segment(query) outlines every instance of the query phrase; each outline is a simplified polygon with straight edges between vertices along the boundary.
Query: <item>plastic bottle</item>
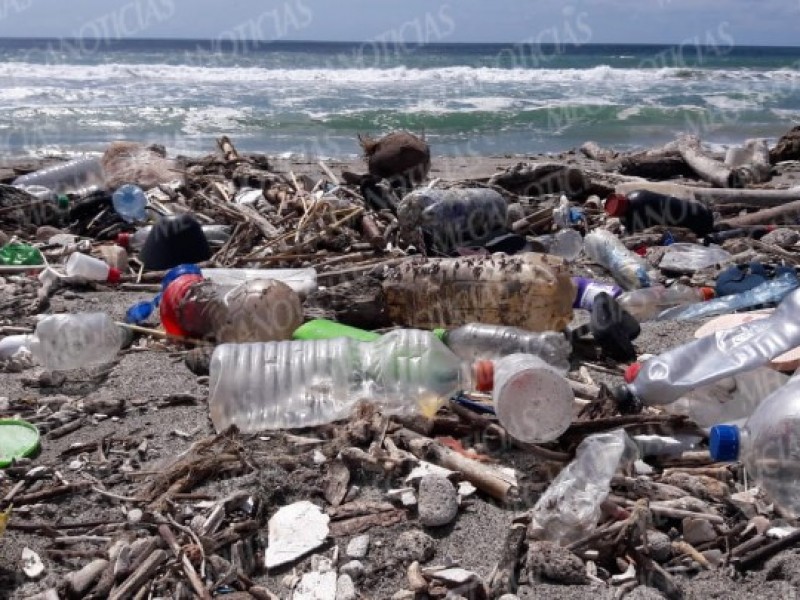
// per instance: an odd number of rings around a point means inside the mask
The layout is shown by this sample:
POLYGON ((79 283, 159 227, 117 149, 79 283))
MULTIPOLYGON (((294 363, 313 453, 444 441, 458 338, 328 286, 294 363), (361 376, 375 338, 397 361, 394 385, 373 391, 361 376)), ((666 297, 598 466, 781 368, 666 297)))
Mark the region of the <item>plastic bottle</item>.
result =
POLYGON ((298 295, 284 283, 274 280, 253 279, 234 286, 219 285, 196 272, 192 273, 184 269, 185 274, 179 274, 165 286, 159 306, 161 321, 168 334, 196 338, 214 337, 217 342, 239 342, 280 340, 289 339, 302 322, 302 306, 298 295))
POLYGON ((797 442, 800 437, 800 376, 795 375, 788 383, 768 396, 758 407, 742 427, 734 425, 719 425, 711 428, 709 448, 714 461, 731 461, 742 460, 748 473, 780 506, 796 515, 800 514, 800 495, 798 491, 800 476, 797 469, 798 459, 798 447, 797 442))
POLYGON ((701 237, 713 231, 714 219, 712 211, 699 202, 689 201, 646 189, 640 189, 624 194, 614 193, 608 197, 605 204, 605 212, 611 216, 619 217, 628 232, 632 233, 655 226, 680 227, 689 229, 701 237))
POLYGON ((79 252, 76 252, 71 255, 66 264, 65 269, 66 275, 70 277, 78 277, 93 281, 98 281, 112 283, 119 283, 121 276, 121 272, 117 269, 111 267, 103 261, 79 252))
POLYGON ((514 326, 530 331, 563 331, 571 320, 575 291, 566 260, 545 254, 523 253, 511 256, 501 255, 450 258, 411 259, 389 269, 383 283, 389 317, 394 323, 408 327, 431 329, 442 327, 455 327, 472 322, 514 326))
POLYGON ((38 265, 44 264, 44 259, 40 251, 36 248, 30 245, 12 241, 4 246, 0 247, 0 265, 5 266, 38 265))
MULTIPOLYGON (((137 251, 141 250, 145 242, 153 227, 149 225, 138 229, 133 233, 121 233, 117 235, 116 242, 120 246, 137 251)), ((226 243, 230 237, 231 231, 229 226, 221 225, 203 225, 202 228, 203 233, 210 246, 220 247, 226 243)))
POLYGON ((658 320, 689 320, 725 314, 740 310, 778 303, 800 286, 800 281, 794 273, 787 272, 779 275, 774 278, 744 292, 725 296, 701 303, 678 307, 667 310, 658 315, 658 320))
POLYGON ((590 259, 609 270, 616 281, 626 290, 636 289, 651 286, 651 281, 647 263, 640 257, 626 248, 614 234, 606 230, 596 229, 585 236, 585 250, 590 259))
POLYGON ((433 331, 453 352, 463 360, 471 362, 481 359, 495 359, 503 356, 520 353, 538 356, 551 365, 563 371, 568 370, 571 345, 563 333, 553 332, 532 332, 514 327, 471 323, 452 330, 438 329, 433 331))
POLYGON ((119 351, 125 338, 124 333, 106 313, 83 313, 47 316, 38 323, 29 343, 30 349, 35 359, 48 370, 67 370, 108 363, 114 358, 119 351))
POLYGON ((622 288, 614 284, 605 283, 582 277, 573 277, 572 280, 576 287, 577 293, 572 307, 575 308, 591 311, 592 309, 595 297, 600 293, 606 293, 615 298, 619 297, 623 292, 622 288))
POLYGON ((219 285, 232 286, 248 281, 259 279, 272 279, 284 283, 298 293, 305 296, 317 290, 317 271, 313 268, 301 268, 293 269, 289 268, 269 269, 223 268, 204 268, 202 272, 204 277, 219 285))
POLYGON ((494 236, 507 232, 507 203, 499 193, 489 188, 472 188, 458 189, 454 188, 449 190, 433 189, 416 190, 405 196, 398 206, 397 215, 400 226, 406 231, 421 228, 427 244, 430 250, 448 254, 460 247, 477 244, 488 241, 494 236))
POLYGON ((647 321, 655 318, 666 309, 691 303, 702 302, 709 300, 714 297, 714 289, 707 287, 696 288, 679 284, 668 287, 658 286, 625 292, 617 298, 617 303, 640 322, 647 321))
POLYGON ((637 400, 647 405, 662 405, 671 403, 698 387, 765 365, 770 361, 800 344, 800 290, 796 290, 785 298, 770 317, 753 321, 700 338, 674 348, 644 362, 631 365, 625 375, 627 385, 617 391, 618 400, 625 405, 637 400))
POLYGON ((324 319, 315 319, 305 323, 293 332, 292 338, 296 340, 316 340, 331 339, 339 337, 347 337, 355 340, 367 342, 375 341, 380 338, 380 334, 353 327, 336 322, 324 319))
POLYGON ((580 223, 585 220, 585 215, 581 209, 570 205, 568 198, 562 194, 559 201, 559 205, 553 210, 553 221, 556 226, 561 229, 569 228, 580 223))
POLYGON ((42 186, 58 193, 62 193, 78 189, 90 184, 100 183, 104 181, 104 174, 100 159, 96 157, 81 157, 45 168, 16 178, 12 184, 17 187, 34 186, 42 186))
POLYGON ((315 426, 347 417, 358 403, 365 401, 374 402, 387 414, 420 412, 431 417, 447 398, 470 384, 471 376, 463 362, 431 333, 418 330, 396 330, 373 342, 361 342, 348 338, 322 340, 237 344, 222 344, 215 349, 210 364, 210 388, 209 407, 213 424, 219 432, 234 424, 243 432, 250 433, 262 430, 315 426))
POLYGON ((553 234, 534 237, 534 241, 541 243, 548 254, 561 257, 570 262, 576 260, 583 250, 584 242, 580 233, 572 229, 563 229, 553 234))
POLYGON ((147 220, 147 215, 146 208, 148 204, 147 198, 144 192, 140 187, 130 184, 125 184, 117 189, 112 196, 112 203, 115 210, 120 217, 125 221, 130 223, 147 220))
POLYGON ((732 257, 730 253, 715 245, 704 246, 691 243, 674 243, 669 246, 659 265, 659 269, 679 272, 692 273, 702 269, 728 263, 732 257))
POLYGON ((586 535, 595 529, 601 515, 601 505, 609 494, 611 479, 623 461, 635 460, 637 453, 634 445, 622 428, 613 431, 590 435, 578 445, 575 459, 560 472, 536 503, 532 511, 532 520, 528 531, 529 538, 540 539, 566 545, 586 535))

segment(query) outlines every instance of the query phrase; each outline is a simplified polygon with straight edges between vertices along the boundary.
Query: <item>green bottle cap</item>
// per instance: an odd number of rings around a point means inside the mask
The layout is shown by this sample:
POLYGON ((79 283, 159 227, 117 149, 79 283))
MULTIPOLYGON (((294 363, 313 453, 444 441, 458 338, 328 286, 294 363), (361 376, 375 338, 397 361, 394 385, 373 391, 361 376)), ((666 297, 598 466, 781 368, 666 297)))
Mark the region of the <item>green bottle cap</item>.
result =
POLYGON ((70 201, 69 200, 68 196, 63 194, 61 194, 57 196, 57 200, 58 206, 60 209, 65 210, 69 208, 70 201))
POLYGON ((447 329, 441 328, 435 328, 432 333, 439 339, 439 340, 444 342, 444 339, 447 333, 447 329))

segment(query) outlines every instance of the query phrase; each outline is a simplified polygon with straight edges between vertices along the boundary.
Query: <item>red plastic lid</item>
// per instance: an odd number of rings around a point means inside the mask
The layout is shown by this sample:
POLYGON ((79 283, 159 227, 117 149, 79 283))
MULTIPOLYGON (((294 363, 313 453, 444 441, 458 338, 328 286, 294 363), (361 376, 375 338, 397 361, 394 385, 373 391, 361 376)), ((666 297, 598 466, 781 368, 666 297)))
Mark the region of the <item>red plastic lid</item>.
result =
POLYGON ((634 253, 642 257, 646 257, 648 248, 646 245, 642 244, 637 246, 633 249, 634 253))
POLYGON ((190 334, 183 330, 180 321, 180 313, 179 308, 190 287, 198 282, 203 281, 203 276, 195 274, 189 274, 180 276, 169 284, 163 294, 160 302, 159 309, 162 324, 167 333, 180 336, 187 336, 190 334))
POLYGON ((714 289, 710 287, 702 287, 700 288, 703 298, 703 300, 706 301, 710 300, 716 297, 716 294, 714 289))
POLYGON ((605 205, 605 210, 608 215, 616 217, 622 216, 627 212, 629 204, 628 198, 623 194, 615 194, 610 195, 606 200, 605 205))
POLYGON ((116 244, 124 248, 128 249, 130 244, 131 234, 129 233, 119 233, 116 238, 116 244))
POLYGON ((120 270, 110 266, 106 281, 109 283, 119 283, 121 279, 122 274, 120 270))
POLYGON ((474 365, 474 371, 476 390, 482 392, 488 392, 493 389, 494 377, 494 365, 492 361, 488 360, 479 360, 474 365))
POLYGON ((624 380, 628 383, 632 383, 637 376, 642 367, 641 363, 637 362, 630 365, 626 368, 624 375, 624 380))

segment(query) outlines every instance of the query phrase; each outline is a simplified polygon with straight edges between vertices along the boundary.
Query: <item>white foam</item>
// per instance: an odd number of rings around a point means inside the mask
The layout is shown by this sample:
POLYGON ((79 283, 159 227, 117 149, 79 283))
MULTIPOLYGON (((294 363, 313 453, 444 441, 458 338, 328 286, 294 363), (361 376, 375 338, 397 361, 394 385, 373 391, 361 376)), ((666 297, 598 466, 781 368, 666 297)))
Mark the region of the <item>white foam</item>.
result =
POLYGON ((758 103, 754 101, 750 100, 734 98, 724 95, 707 95, 705 98, 706 103, 711 106, 724 110, 742 110, 750 108, 758 108, 758 103))

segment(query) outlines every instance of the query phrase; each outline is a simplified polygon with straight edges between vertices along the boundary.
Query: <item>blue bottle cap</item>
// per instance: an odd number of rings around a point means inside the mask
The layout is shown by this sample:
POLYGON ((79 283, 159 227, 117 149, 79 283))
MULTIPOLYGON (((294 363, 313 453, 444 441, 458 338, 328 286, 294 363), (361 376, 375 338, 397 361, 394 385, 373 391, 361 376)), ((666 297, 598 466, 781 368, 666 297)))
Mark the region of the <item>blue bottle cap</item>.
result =
POLYGON ((155 305, 152 301, 140 301, 129 308, 126 312, 126 323, 133 324, 137 324, 146 320, 153 312, 155 305))
POLYGON ((186 274, 198 275, 202 275, 200 268, 194 264, 183 264, 172 268, 167 272, 162 281, 162 291, 166 290, 167 286, 173 281, 179 277, 186 274))
POLYGON ((739 456, 740 444, 740 436, 738 427, 733 425, 717 425, 711 428, 709 436, 709 449, 712 460, 717 461, 727 462, 737 460, 739 456))
POLYGON ((671 232, 667 231, 664 235, 663 242, 662 240, 662 245, 667 246, 669 246, 675 243, 674 237, 672 236, 671 232))

